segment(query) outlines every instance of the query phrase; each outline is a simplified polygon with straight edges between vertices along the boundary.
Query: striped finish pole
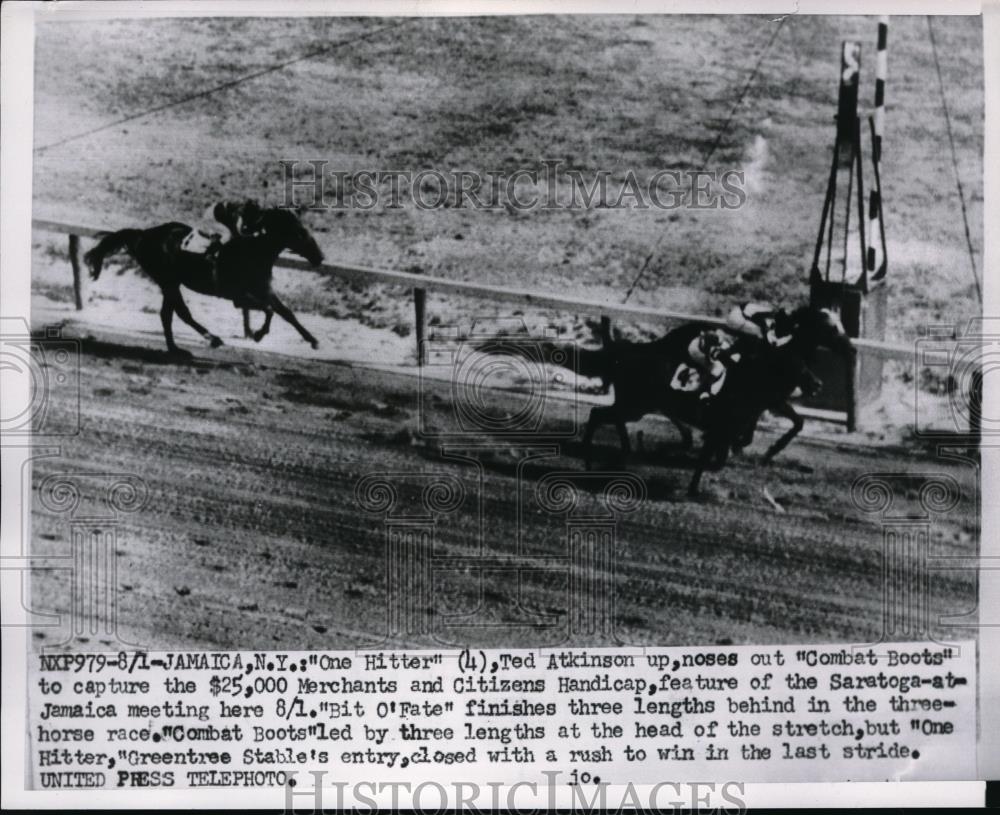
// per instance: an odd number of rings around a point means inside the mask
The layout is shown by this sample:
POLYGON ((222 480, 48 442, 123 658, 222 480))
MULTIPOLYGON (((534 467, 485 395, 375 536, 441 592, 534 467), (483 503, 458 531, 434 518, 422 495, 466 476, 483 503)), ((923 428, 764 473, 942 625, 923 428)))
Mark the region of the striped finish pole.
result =
POLYGON ((876 63, 875 108, 874 113, 875 135, 873 149, 875 162, 879 162, 881 158, 881 149, 885 110, 885 85, 887 69, 887 54, 888 16, 880 16, 878 26, 877 56, 876 63))
POLYGON ((878 187, 874 185, 869 194, 869 224, 868 228, 869 240, 867 249, 866 266, 868 272, 875 272, 881 260, 881 248, 879 243, 880 227, 880 205, 878 187))
POLYGON ((869 205, 869 243, 866 261, 867 271, 875 273, 873 279, 881 279, 885 273, 884 228, 882 221, 882 210, 880 176, 879 168, 882 151, 882 141, 885 112, 885 85, 887 69, 887 51, 888 17, 882 15, 879 19, 876 66, 875 107, 872 119, 872 160, 876 183, 870 192, 869 205))

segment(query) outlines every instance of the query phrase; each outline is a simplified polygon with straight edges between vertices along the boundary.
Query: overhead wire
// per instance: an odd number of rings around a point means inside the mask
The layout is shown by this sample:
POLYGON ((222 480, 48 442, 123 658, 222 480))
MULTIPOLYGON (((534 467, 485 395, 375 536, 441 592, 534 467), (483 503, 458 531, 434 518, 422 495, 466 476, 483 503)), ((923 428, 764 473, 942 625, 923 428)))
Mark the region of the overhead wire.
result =
POLYGON ((115 120, 34 148, 34 152, 41 153, 107 130, 198 99, 204 98, 268 74, 282 70, 294 64, 326 55, 338 49, 373 37, 411 22, 407 19, 336 42, 327 44, 290 59, 271 65, 259 70, 155 106, 120 118, 115 120))
POLYGON ((932 17, 928 14, 927 19, 931 46, 937 75, 942 106, 944 113, 952 162, 959 199, 972 275, 978 300, 982 305, 983 299, 982 289, 976 263, 963 185, 961 179, 951 119, 938 53, 934 31, 932 17))
MULTIPOLYGON (((753 68, 738 97, 730 109, 728 116, 721 128, 717 132, 716 137, 707 153, 702 159, 701 163, 703 167, 707 165, 722 142, 747 94, 754 83, 761 67, 762 63, 788 18, 786 14, 774 22, 778 23, 764 45, 759 52, 753 68)), ((651 261, 656 255, 665 234, 661 232, 627 291, 624 298, 623 303, 627 303, 647 270, 651 261)))

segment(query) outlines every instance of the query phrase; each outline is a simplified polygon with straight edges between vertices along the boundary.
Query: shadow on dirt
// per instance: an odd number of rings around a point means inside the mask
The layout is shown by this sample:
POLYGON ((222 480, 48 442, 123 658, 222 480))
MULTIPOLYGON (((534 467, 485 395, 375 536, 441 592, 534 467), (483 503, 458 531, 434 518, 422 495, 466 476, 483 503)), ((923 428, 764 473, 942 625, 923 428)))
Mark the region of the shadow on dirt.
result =
POLYGON ((104 359, 129 360, 150 364, 175 366, 182 365, 193 367, 211 369, 236 367, 231 363, 197 358, 192 355, 171 353, 167 351, 139 346, 122 344, 98 340, 92 337, 84 337, 77 340, 81 353, 104 359))
MULTIPOLYGON (((696 452, 684 450, 674 445, 659 445, 649 451, 634 451, 624 463, 616 446, 594 446, 593 468, 589 473, 584 469, 582 441, 561 439, 557 442, 547 442, 542 439, 526 439, 521 443, 498 439, 496 448, 472 450, 475 444, 465 446, 459 441, 443 444, 437 439, 424 439, 409 432, 367 433, 362 437, 370 444, 383 447, 396 447, 406 443, 415 454, 430 463, 438 465, 455 461, 442 448, 449 448, 459 455, 470 455, 481 463, 484 472, 499 477, 517 479, 519 475, 527 483, 535 483, 551 473, 578 473, 580 490, 598 495, 616 475, 626 473, 637 476, 645 483, 647 499, 655 501, 684 502, 692 500, 687 494, 689 475, 696 462, 696 452), (536 448, 552 448, 551 454, 534 456, 542 451, 536 448)), ((696 500, 711 501, 711 496, 707 494, 696 500)))

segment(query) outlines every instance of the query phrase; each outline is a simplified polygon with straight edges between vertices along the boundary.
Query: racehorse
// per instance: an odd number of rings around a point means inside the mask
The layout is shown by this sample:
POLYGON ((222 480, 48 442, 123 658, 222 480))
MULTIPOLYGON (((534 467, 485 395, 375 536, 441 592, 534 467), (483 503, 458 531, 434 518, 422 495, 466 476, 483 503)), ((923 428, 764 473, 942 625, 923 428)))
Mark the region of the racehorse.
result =
POLYGON ((688 492, 696 495, 703 471, 711 464, 718 470, 725 462, 730 449, 740 449, 749 443, 759 418, 767 410, 791 420, 794 425, 765 452, 764 459, 768 463, 801 431, 804 422, 788 401, 798 387, 808 395, 817 391, 821 384, 806 366, 821 345, 849 358, 856 352, 838 317, 831 310, 802 307, 791 314, 791 339, 779 348, 749 337, 739 337, 732 348, 740 360, 729 365, 720 393, 704 400, 699 393, 675 389, 670 385, 677 367, 687 361, 690 342, 711 326, 696 323, 684 325, 653 341, 644 343, 614 341, 607 353, 609 377, 614 386, 614 404, 592 408, 583 439, 585 464, 590 469, 593 434, 604 424, 614 424, 618 431, 623 455, 627 456, 631 449, 626 424, 659 411, 675 423, 703 429, 704 442, 688 492))
POLYGON ((223 344, 220 338, 210 332, 193 318, 181 294, 181 285, 202 294, 229 299, 244 310, 244 331, 258 341, 268 332, 272 311, 290 323, 314 349, 319 345, 317 339, 300 324, 294 314, 272 290, 273 264, 286 248, 315 266, 323 261, 323 253, 313 237, 292 211, 279 208, 270 208, 262 211, 258 227, 253 235, 234 237, 221 247, 214 261, 203 254, 184 251, 180 245, 192 229, 187 224, 172 222, 147 229, 123 229, 103 236, 97 245, 83 256, 93 279, 98 280, 105 257, 125 249, 163 292, 163 301, 160 314, 168 351, 174 355, 190 357, 191 353, 178 347, 173 339, 172 322, 175 313, 215 348, 223 344), (265 311, 265 323, 260 331, 251 334, 247 310, 251 308, 265 311))

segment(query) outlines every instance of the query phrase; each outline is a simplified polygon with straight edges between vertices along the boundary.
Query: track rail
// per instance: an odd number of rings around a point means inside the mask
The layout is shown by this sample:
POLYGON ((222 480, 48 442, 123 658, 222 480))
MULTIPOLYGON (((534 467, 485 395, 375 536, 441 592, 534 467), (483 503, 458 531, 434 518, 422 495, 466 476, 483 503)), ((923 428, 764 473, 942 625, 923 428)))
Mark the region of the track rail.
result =
MULTIPOLYGON (((363 283, 389 285, 412 289, 414 294, 418 355, 424 336, 424 301, 428 291, 499 302, 509 302, 536 308, 545 308, 597 317, 647 323, 699 322, 722 327, 726 322, 717 317, 643 306, 567 297, 548 292, 521 288, 510 288, 430 276, 416 273, 336 263, 325 263, 315 267, 297 259, 281 257, 275 265, 363 283)), ((81 275, 79 257, 79 237, 96 237, 103 233, 121 227, 114 225, 104 227, 37 218, 32 221, 34 229, 68 235, 70 239, 70 256, 73 267, 77 309, 82 311, 81 275)), ((886 360, 913 362, 916 356, 913 346, 857 338, 853 343, 859 352, 886 360)))

